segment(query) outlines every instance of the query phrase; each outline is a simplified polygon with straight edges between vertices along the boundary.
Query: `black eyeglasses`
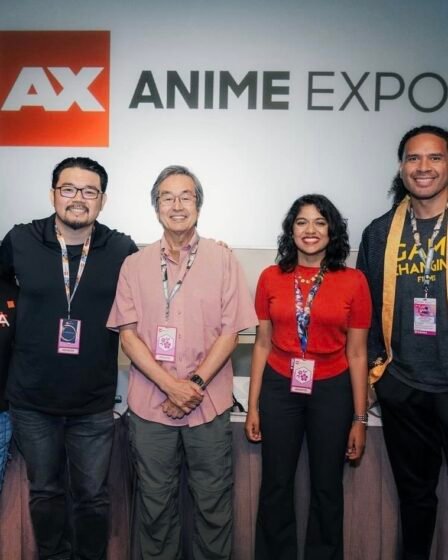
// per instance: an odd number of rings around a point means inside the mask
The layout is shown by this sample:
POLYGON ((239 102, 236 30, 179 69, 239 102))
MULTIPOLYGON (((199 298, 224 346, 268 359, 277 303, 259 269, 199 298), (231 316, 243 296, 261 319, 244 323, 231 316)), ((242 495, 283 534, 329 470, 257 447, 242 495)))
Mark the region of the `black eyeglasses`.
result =
POLYGON ((103 193, 97 189, 92 187, 87 187, 79 188, 74 186, 66 185, 65 186, 55 187, 54 190, 59 190, 62 197, 69 198, 75 198, 79 190, 80 191, 83 199, 91 200, 96 199, 103 193))

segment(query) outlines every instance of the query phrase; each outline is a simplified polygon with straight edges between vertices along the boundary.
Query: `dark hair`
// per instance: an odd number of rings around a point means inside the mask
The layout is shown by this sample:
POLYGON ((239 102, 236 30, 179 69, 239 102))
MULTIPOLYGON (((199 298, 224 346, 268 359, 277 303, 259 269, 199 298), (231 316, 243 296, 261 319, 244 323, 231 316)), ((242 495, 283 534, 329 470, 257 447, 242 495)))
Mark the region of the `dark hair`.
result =
POLYGON ((52 188, 55 189, 61 173, 64 169, 71 168, 78 168, 90 171, 97 174, 100 179, 101 192, 104 193, 106 190, 108 182, 108 176, 106 170, 98 162, 87 157, 69 157, 57 164, 53 171, 52 180, 52 188))
POLYGON ((186 167, 179 165, 170 165, 162 170, 156 180, 151 190, 151 203, 155 210, 159 210, 158 198, 159 194, 159 187, 161 183, 171 175, 185 175, 191 178, 195 186, 196 204, 197 211, 202 207, 204 196, 203 189, 199 180, 194 173, 193 173, 186 167))
MULTIPOLYGON (((422 125, 422 126, 411 129, 403 136, 399 144, 398 151, 398 161, 402 162, 406 145, 409 140, 414 137, 421 134, 432 134, 444 140, 448 149, 448 130, 432 125, 422 125)), ((393 204, 397 205, 401 202, 408 192, 400 175, 398 171, 393 179, 392 184, 388 192, 388 196, 393 196, 393 204)))
POLYGON ((345 262, 350 252, 350 248, 347 230, 347 224, 336 207, 327 197, 317 194, 308 194, 297 199, 290 208, 282 224, 283 233, 278 237, 278 251, 276 261, 283 272, 290 272, 296 267, 298 260, 297 249, 293 237, 293 227, 295 219, 303 206, 314 205, 328 223, 329 243, 322 263, 328 270, 338 270, 345 267, 345 262))

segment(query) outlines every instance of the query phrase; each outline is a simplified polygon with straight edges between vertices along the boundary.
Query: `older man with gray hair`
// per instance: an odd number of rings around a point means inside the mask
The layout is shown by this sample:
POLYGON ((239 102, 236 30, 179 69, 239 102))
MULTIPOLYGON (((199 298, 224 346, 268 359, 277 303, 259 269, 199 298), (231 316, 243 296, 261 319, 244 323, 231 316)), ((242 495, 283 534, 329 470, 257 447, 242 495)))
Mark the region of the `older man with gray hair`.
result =
POLYGON ((184 460, 188 466, 188 482, 194 501, 193 557, 197 560, 228 559, 231 555, 232 501, 232 466, 230 412, 232 401, 232 366, 229 358, 236 345, 238 332, 256 324, 257 320, 242 271, 232 252, 212 240, 199 237, 196 228, 203 199, 203 189, 197 177, 183 166, 169 166, 161 172, 152 189, 151 200, 163 229, 162 238, 125 261, 121 271, 116 297, 108 322, 108 327, 120 330, 123 349, 131 361, 128 402, 130 410, 130 436, 136 463, 139 485, 139 538, 143 558, 177 560, 182 558, 178 504, 180 471, 184 460))

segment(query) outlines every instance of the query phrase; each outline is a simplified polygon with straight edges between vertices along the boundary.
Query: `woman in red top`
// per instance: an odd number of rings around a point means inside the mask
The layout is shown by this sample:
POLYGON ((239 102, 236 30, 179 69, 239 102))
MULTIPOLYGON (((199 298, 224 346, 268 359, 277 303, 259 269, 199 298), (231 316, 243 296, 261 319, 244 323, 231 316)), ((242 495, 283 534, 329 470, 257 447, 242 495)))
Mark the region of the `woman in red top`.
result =
POLYGON ((305 195, 294 202, 283 223, 283 233, 279 239, 278 265, 268 267, 261 273, 256 292, 256 306, 259 322, 252 360, 246 433, 249 441, 262 441, 262 477, 256 535, 255 556, 257 560, 297 560, 296 522, 294 508, 294 479, 302 442, 306 435, 309 456, 311 495, 305 550, 305 560, 343 560, 343 470, 345 458, 355 460, 361 457, 365 444, 367 388, 367 355, 366 344, 371 315, 370 296, 366 280, 360 271, 344 267, 349 251, 346 223, 334 205, 323 195, 305 195))

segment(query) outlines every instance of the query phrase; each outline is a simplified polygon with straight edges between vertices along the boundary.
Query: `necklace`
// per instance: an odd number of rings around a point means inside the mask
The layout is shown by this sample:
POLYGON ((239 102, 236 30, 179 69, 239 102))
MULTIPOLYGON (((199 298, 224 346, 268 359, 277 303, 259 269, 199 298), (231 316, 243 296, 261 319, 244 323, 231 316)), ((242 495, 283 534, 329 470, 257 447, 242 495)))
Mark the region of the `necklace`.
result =
POLYGON ((297 273, 297 278, 300 283, 309 285, 310 284, 314 283, 318 275, 317 273, 312 276, 308 279, 301 276, 300 273, 297 273))

